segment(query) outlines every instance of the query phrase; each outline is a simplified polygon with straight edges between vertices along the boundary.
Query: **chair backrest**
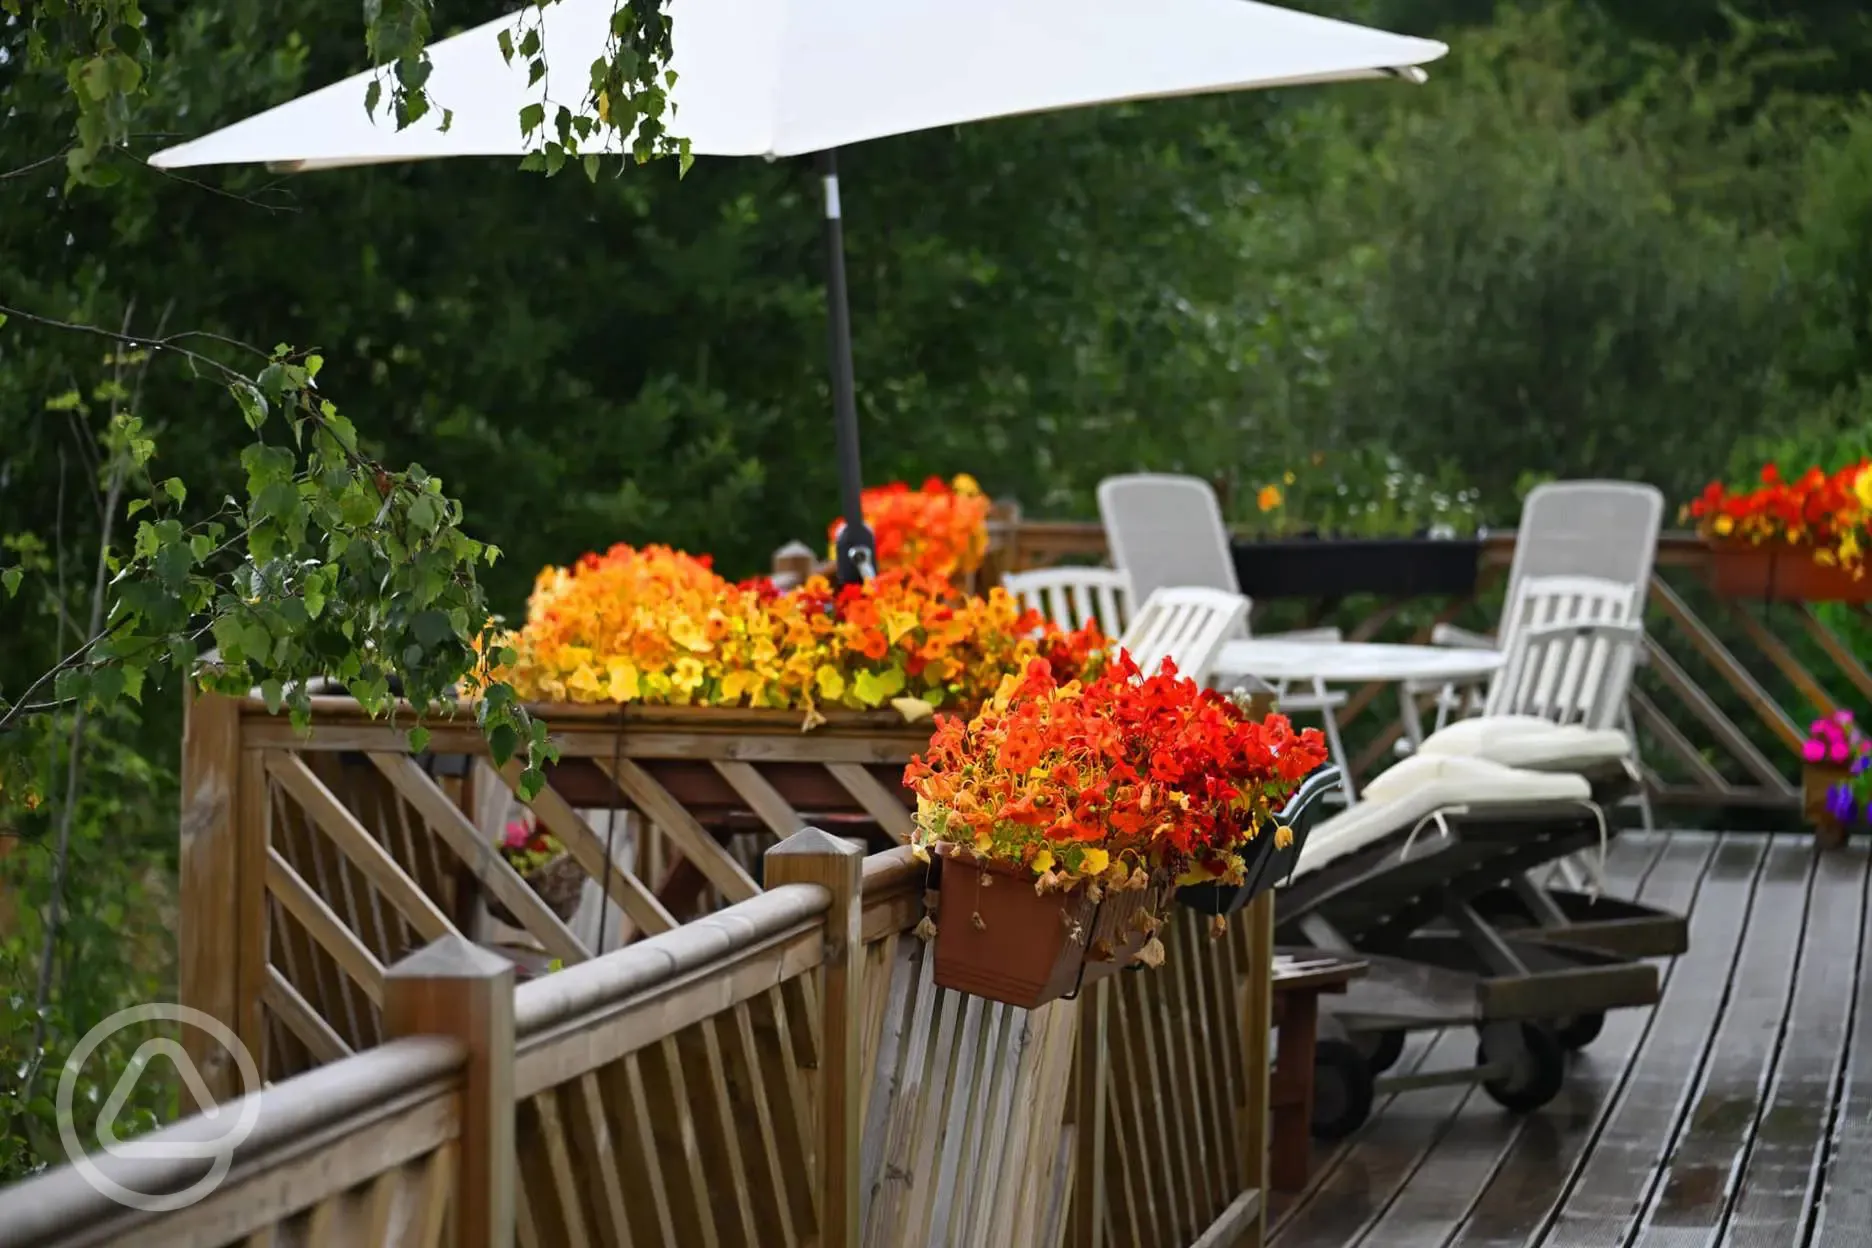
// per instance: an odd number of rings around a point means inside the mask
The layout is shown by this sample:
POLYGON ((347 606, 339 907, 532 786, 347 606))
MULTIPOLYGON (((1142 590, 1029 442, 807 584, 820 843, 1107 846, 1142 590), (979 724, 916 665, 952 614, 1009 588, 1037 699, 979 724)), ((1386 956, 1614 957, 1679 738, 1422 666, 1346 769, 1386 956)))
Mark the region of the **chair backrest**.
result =
POLYGON ((1603 728, 1615 726, 1628 692, 1642 634, 1643 587, 1603 578, 1576 576, 1528 576, 1516 585, 1503 617, 1504 664, 1491 684, 1484 713, 1490 715, 1531 715, 1561 723, 1603 728))
POLYGON ((1210 485, 1196 477, 1161 474, 1133 474, 1105 478, 1098 488, 1099 507, 1114 566, 1128 575, 1133 601, 1142 602, 1156 590, 1168 587, 1197 587, 1240 593, 1227 530, 1218 501, 1210 485))
POLYGON ((1118 642, 1147 676, 1155 673, 1167 657, 1174 662, 1180 674, 1207 685, 1222 649, 1244 622, 1250 604, 1239 594, 1199 587, 1172 587, 1157 589, 1148 597, 1118 642))
MULTIPOLYGON (((1648 591, 1664 510, 1663 493, 1648 484, 1623 481, 1588 480, 1544 483, 1531 491, 1524 502, 1507 592, 1510 602, 1525 578, 1565 576, 1597 578, 1636 587, 1640 612, 1648 591)), ((1504 648, 1510 642, 1505 623, 1497 635, 1504 648)))
POLYGON ((1001 585, 1026 609, 1035 610, 1061 629, 1072 630, 1094 622, 1107 637, 1121 637, 1132 615, 1129 581, 1124 573, 1112 567, 1057 567, 1002 574, 1001 585))

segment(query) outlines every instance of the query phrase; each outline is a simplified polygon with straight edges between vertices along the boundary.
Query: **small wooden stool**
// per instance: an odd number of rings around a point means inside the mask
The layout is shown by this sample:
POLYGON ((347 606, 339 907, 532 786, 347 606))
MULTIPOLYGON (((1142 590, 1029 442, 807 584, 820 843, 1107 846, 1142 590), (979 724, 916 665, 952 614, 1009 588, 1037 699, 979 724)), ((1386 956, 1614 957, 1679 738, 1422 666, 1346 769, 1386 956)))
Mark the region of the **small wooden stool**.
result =
POLYGON ((1314 1052, 1317 1038, 1318 1004, 1321 993, 1344 993, 1350 980, 1367 973, 1367 963, 1334 957, 1300 957, 1279 953, 1273 966, 1273 1021, 1279 1032, 1275 1064, 1270 1081, 1270 1185, 1275 1192, 1298 1192, 1305 1188, 1309 1177, 1314 1089, 1314 1052))

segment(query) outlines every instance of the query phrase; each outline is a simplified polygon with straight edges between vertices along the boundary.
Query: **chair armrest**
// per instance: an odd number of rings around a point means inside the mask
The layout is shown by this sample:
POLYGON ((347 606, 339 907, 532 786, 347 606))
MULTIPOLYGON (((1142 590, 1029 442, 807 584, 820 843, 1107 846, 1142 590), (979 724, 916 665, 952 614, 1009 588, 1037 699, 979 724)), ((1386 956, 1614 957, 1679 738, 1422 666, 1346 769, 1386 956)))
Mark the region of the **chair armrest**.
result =
POLYGON ((1481 649, 1486 650, 1498 648, 1496 640, 1488 635, 1467 630, 1451 624, 1437 624, 1432 633, 1432 644, 1453 648, 1481 649))
POLYGON ((1257 639, 1312 643, 1336 643, 1344 641, 1342 629, 1329 627, 1294 630, 1285 632, 1265 634, 1257 634, 1257 639))

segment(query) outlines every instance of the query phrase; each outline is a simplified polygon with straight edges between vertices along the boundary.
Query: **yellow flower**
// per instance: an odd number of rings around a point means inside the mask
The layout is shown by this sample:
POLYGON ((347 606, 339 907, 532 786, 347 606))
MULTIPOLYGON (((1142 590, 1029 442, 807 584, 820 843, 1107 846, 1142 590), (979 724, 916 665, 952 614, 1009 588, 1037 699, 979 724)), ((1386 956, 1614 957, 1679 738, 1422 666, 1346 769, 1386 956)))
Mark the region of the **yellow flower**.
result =
POLYGON ((1090 847, 1082 850, 1079 874, 1089 877, 1095 877, 1105 872, 1109 865, 1109 853, 1102 848, 1090 847))
POLYGON ((640 694, 637 668, 630 662, 613 658, 607 664, 608 694, 611 700, 622 703, 636 700, 640 694))
POLYGON ((1289 486, 1293 485, 1296 481, 1296 475, 1293 471, 1288 471, 1283 474, 1283 483, 1289 486))
POLYGON ((1719 536, 1726 536, 1732 533, 1735 527, 1732 517, 1725 515, 1720 515, 1715 518, 1712 527, 1719 536))
POLYGON ((1853 484, 1853 492, 1862 506, 1872 511, 1872 465, 1861 471, 1855 478, 1853 484))
POLYGON ((846 685, 843 675, 832 664, 826 664, 819 667, 815 675, 815 682, 821 697, 828 701, 836 701, 844 695, 846 685))
POLYGON ((1043 848, 1035 854, 1031 866, 1035 874, 1040 874, 1052 869, 1055 862, 1054 856, 1049 849, 1043 848))
POLYGON ((1293 842, 1293 833, 1290 827, 1283 825, 1278 825, 1275 830, 1275 843, 1276 849, 1287 849, 1293 842))
POLYGON ((1257 505, 1260 511, 1267 512, 1281 506, 1283 499, 1282 492, 1278 486, 1270 484, 1262 488, 1257 495, 1257 505))

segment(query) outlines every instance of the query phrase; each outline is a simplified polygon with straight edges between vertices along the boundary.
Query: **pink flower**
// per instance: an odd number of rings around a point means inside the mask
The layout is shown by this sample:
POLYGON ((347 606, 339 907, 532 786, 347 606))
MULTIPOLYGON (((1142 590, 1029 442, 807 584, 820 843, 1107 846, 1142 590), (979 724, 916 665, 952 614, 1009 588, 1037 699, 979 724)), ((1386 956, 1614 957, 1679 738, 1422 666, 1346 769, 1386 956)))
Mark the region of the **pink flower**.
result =
POLYGON ((1853 715, 1850 710, 1843 709, 1835 711, 1832 717, 1835 722, 1842 726, 1850 726, 1853 722, 1853 715))
POLYGON ((1849 751, 1845 741, 1836 741, 1831 746, 1828 752, 1830 761, 1834 763, 1844 763, 1848 760, 1849 751))
POLYGON ((1817 719, 1810 724, 1809 732, 1810 736, 1817 737, 1824 735, 1828 732, 1831 726, 1829 721, 1825 719, 1817 719))
POLYGON ((1809 739, 1803 746, 1802 755, 1805 762, 1812 763, 1818 763, 1822 761, 1827 752, 1825 744, 1817 739, 1809 739))
POLYGON ((520 851, 525 849, 533 831, 524 820, 514 820, 507 824, 504 831, 503 847, 512 851, 520 851))

